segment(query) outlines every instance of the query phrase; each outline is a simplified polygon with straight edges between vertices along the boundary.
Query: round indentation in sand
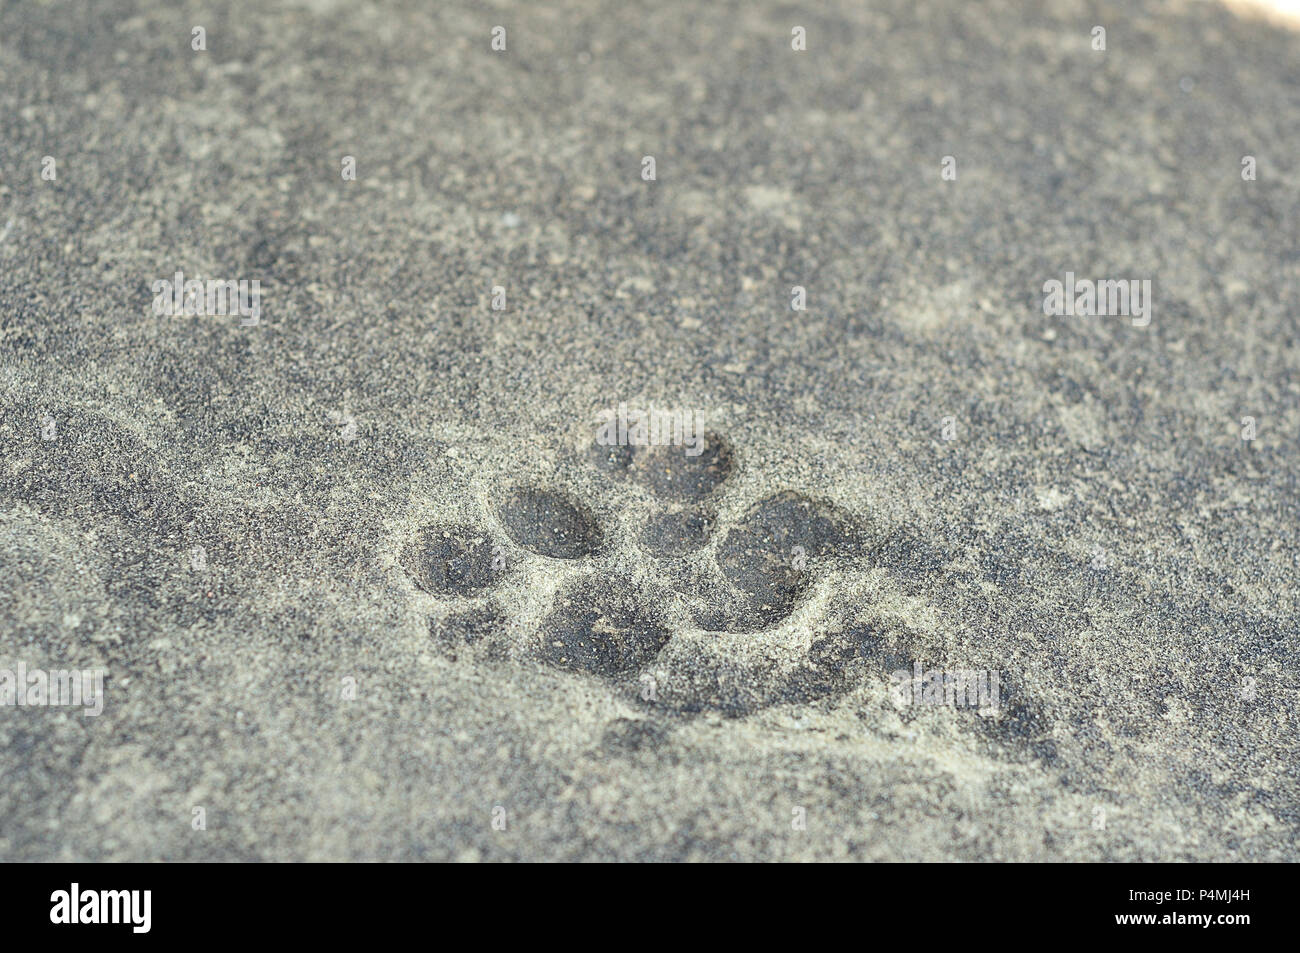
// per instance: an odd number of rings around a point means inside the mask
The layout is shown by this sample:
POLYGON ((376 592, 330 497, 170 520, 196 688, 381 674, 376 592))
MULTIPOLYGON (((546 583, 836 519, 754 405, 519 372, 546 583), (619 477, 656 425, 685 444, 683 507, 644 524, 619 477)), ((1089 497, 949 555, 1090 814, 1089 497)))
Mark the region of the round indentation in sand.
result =
POLYGON ((591 554, 601 547, 602 534, 594 517, 587 508, 573 501, 559 491, 532 486, 517 486, 506 491, 496 508, 498 517, 510 538, 520 546, 540 555, 555 558, 574 559, 591 554))
POLYGON ((491 584, 495 575, 492 567, 493 547, 487 533, 462 526, 430 525, 422 528, 403 551, 401 560, 404 568, 418 587, 431 594, 469 595, 491 584))
POLYGON ((590 579, 559 594, 555 605, 541 625, 543 658, 558 667, 608 676, 614 676, 635 670, 655 657, 669 639, 670 632, 643 608, 645 601, 633 593, 621 591, 616 587, 590 579))

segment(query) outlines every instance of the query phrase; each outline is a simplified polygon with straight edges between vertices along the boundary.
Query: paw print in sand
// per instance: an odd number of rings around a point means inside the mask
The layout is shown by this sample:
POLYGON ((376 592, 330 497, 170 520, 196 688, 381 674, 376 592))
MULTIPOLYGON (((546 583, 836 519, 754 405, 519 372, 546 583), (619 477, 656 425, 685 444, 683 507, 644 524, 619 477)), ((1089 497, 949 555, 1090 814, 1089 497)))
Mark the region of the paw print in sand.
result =
POLYGON ((789 489, 747 503, 729 497, 729 480, 736 468, 735 452, 719 434, 706 434, 703 451, 693 456, 676 446, 592 446, 587 453, 602 497, 589 506, 558 486, 507 484, 488 496, 478 525, 428 525, 406 544, 400 561, 414 586, 455 607, 434 625, 436 638, 454 643, 496 642, 495 654, 604 678, 624 690, 680 710, 746 711, 782 694, 787 673, 778 676, 760 662, 747 663, 736 642, 780 638, 773 635, 807 595, 823 569, 861 556, 861 532, 854 520, 834 506, 789 489), (498 598, 513 584, 515 599, 498 598), (540 605, 529 594, 545 591, 540 605))
MULTIPOLYGON (((887 585, 909 593, 941 574, 950 557, 905 529, 882 535, 879 527, 796 490, 754 495, 740 488, 735 453, 723 438, 709 433, 704 451, 695 458, 674 447, 591 446, 576 490, 538 482, 504 483, 488 491, 468 519, 422 526, 401 548, 400 566, 430 611, 430 636, 457 661, 538 663, 580 678, 595 678, 651 714, 712 712, 738 718, 768 706, 838 696, 874 680, 884 691, 891 674, 922 659, 928 668, 942 664, 943 646, 860 599, 867 568, 886 569, 887 585), (837 571, 833 586, 819 588, 818 581, 837 571)), ((1000 750, 1053 763, 1052 720, 1024 687, 1005 686, 1005 717, 992 719, 956 712, 959 723, 1000 750)), ((628 723, 651 746, 666 735, 668 723, 651 718, 628 723)), ((617 754, 625 748, 616 736, 608 749, 617 754)))

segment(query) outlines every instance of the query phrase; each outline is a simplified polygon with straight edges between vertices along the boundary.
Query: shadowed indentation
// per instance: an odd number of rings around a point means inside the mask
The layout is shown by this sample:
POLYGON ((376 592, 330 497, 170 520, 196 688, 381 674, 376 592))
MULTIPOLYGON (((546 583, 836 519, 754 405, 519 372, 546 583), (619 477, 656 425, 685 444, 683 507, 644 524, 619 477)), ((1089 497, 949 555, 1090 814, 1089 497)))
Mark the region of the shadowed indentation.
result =
POLYGON ((1052 737, 1053 720, 1018 678, 1007 672, 1001 672, 1000 676, 999 697, 999 711, 995 717, 977 717, 962 723, 1006 752, 1052 765, 1058 761, 1057 747, 1052 737))
POLYGON ((786 617, 809 585, 818 560, 857 552, 857 538, 847 518, 830 506, 793 491, 784 491, 756 503, 719 544, 716 560, 730 592, 722 588, 708 594, 708 604, 697 613, 697 622, 707 629, 740 632, 763 628, 786 617))
POLYGON ((559 594, 553 609, 541 625, 543 658, 558 667, 610 676, 616 676, 636 669, 653 658, 668 641, 671 633, 643 607, 648 603, 644 595, 615 586, 598 586, 591 582, 585 582, 559 594))
POLYGON ((525 486, 511 489, 497 506, 497 514, 505 530, 516 544, 537 554, 554 558, 575 559, 593 553, 600 547, 602 535, 594 517, 588 509, 555 490, 525 486))
POLYGON ((414 539, 403 550, 401 561, 407 572, 418 587, 431 594, 468 594, 488 586, 493 580, 493 547, 487 534, 462 526, 433 525, 422 528, 414 539))
POLYGON ((643 451, 634 455, 634 461, 630 471, 633 477, 643 483, 659 496, 680 501, 700 500, 717 488, 731 473, 734 467, 733 453, 729 445, 718 435, 711 433, 704 435, 704 449, 692 457, 683 446, 664 445, 637 449, 643 451))

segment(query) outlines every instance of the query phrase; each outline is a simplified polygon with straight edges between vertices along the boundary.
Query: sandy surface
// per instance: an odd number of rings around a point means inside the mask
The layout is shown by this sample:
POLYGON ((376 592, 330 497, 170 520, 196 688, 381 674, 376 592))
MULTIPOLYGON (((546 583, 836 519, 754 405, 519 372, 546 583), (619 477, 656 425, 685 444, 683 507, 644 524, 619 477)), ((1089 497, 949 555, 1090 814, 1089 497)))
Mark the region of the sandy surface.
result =
POLYGON ((0 5, 0 669, 108 669, 102 715, 70 707, 0 707, 0 860, 638 859, 1296 860, 1300 807, 1297 445, 1300 441, 1300 37, 1275 23, 1204 3, 850 3, 532 4, 55 2, 0 5), (593 446, 597 416, 622 404, 698 412, 708 432, 704 454, 593 446), (1066 276, 1152 280, 1152 320, 1043 314, 1043 284, 1066 276), (175 274, 261 283, 261 319, 154 314, 152 284, 175 274), (998 673, 997 710, 899 702, 889 673, 922 668, 998 673))

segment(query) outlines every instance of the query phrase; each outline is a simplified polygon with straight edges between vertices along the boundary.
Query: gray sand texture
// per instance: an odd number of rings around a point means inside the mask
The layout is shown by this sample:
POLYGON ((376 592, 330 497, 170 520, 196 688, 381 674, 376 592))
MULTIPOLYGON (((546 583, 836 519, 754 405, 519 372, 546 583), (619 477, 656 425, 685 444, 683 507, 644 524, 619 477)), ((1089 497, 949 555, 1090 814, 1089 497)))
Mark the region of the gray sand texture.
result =
POLYGON ((946 2, 492 3, 25 1, 0 3, 0 672, 105 671, 101 713, 50 703, 0 705, 0 860, 181 861, 1294 861, 1300 825, 1297 572, 1300 568, 1300 32, 1247 6, 1192 2, 946 2), (1147 314, 1044 314, 1046 284, 1075 279, 1148 282, 1147 314), (185 278, 258 282, 258 315, 158 313, 156 285, 185 278), (698 446, 619 441, 619 408, 667 411, 698 446), (930 697, 897 673, 976 673, 992 704, 930 697))

